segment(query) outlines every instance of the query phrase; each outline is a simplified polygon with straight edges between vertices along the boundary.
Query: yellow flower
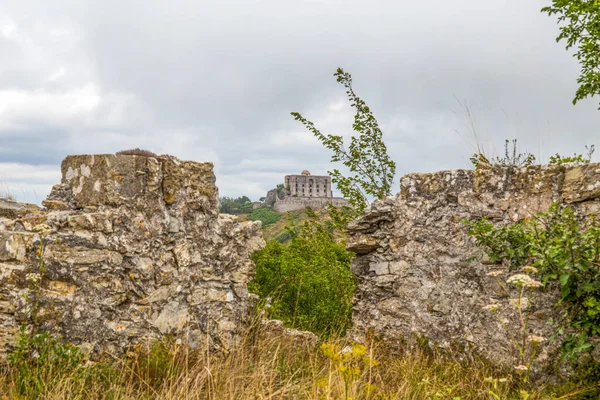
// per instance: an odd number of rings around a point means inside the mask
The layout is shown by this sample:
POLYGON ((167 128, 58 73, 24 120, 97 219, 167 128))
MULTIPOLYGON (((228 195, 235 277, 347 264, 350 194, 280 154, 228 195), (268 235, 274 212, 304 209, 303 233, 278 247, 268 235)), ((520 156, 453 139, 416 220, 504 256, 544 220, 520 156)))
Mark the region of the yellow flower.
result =
POLYGON ((357 357, 362 357, 366 354, 366 350, 367 351, 365 346, 361 344, 357 344, 357 345, 352 346, 352 354, 357 357))

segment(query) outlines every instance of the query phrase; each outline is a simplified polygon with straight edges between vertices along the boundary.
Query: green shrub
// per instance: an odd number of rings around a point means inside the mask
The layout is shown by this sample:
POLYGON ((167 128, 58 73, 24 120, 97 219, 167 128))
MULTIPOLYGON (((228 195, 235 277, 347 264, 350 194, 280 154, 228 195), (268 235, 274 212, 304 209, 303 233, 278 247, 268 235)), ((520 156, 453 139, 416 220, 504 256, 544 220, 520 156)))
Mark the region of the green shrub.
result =
POLYGON ((292 237, 290 233, 287 231, 285 231, 276 236, 274 240, 280 243, 285 243, 289 241, 292 237))
POLYGON ((283 321, 288 326, 299 329, 312 331, 324 337, 344 333, 351 323, 352 298, 355 287, 355 281, 350 269, 351 253, 346 251, 344 243, 337 243, 329 229, 314 217, 303 223, 296 233, 288 228, 291 239, 286 246, 275 240, 268 243, 264 249, 254 254, 252 258, 256 265, 256 278, 250 285, 250 290, 259 295, 262 299, 273 298, 269 310, 269 316, 283 321))
POLYGON ((56 384, 59 377, 64 374, 74 373, 82 363, 84 356, 79 348, 63 342, 60 338, 51 336, 48 332, 29 334, 23 328, 19 334, 16 347, 7 359, 12 370, 12 377, 16 390, 19 394, 30 398, 34 398, 46 392, 56 384))
POLYGON ((471 156, 470 160, 474 168, 499 166, 517 168, 530 166, 535 164, 536 158, 533 154, 527 152, 522 153, 518 150, 517 143, 517 139, 510 140, 506 139, 504 149, 504 157, 500 157, 488 158, 481 152, 476 153, 471 156), (509 147, 512 142, 512 149, 509 147))
POLYGON ((512 269, 528 265, 537 268, 544 286, 554 281, 560 285, 560 296, 557 302, 564 312, 564 318, 556 322, 557 334, 563 338, 562 351, 576 360, 581 355, 593 350, 593 337, 600 337, 600 225, 592 217, 583 222, 579 222, 573 209, 555 203, 547 213, 538 213, 535 217, 519 222, 497 227, 485 219, 474 222, 465 221, 470 227, 470 235, 474 236, 478 244, 484 247, 492 260, 502 261, 512 269))
POLYGON ((265 207, 261 207, 254 210, 248 215, 247 219, 254 221, 261 221, 263 227, 276 223, 281 217, 283 215, 277 212, 276 212, 269 208, 265 207))
POLYGON ((549 164, 552 165, 579 165, 588 164, 591 162, 592 156, 595 151, 595 145, 587 146, 586 144, 586 155, 579 154, 575 154, 572 156, 562 156, 557 153, 550 157, 549 164))

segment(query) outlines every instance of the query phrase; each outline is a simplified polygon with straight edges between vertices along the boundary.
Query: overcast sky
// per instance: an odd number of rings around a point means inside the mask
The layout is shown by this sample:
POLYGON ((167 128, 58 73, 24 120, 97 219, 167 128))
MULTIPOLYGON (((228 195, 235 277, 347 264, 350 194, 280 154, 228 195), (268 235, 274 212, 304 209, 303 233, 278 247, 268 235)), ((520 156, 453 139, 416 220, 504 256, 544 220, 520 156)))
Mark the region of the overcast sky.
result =
POLYGON ((60 179, 60 162, 68 154, 107 153, 137 147, 190 160, 213 161, 221 195, 257 198, 282 181, 284 175, 308 170, 319 175, 332 168, 329 152, 289 114, 292 110, 301 112, 325 132, 350 135, 353 114, 341 85, 332 77, 338 65, 352 73, 356 92, 371 106, 383 129, 385 140, 397 165, 396 192, 401 174, 470 167, 468 158, 476 148, 464 106, 470 107, 478 134, 488 153, 501 154, 504 138, 518 138, 522 148, 545 160, 553 153, 583 152, 586 144, 600 145, 598 99, 572 105, 579 65, 556 39, 558 29, 555 19, 538 11, 551 0, 378 0, 362 1, 340 0, 193 1, 59 0, 48 1, 0 0, 0 191, 8 190, 21 200, 40 202, 60 179))

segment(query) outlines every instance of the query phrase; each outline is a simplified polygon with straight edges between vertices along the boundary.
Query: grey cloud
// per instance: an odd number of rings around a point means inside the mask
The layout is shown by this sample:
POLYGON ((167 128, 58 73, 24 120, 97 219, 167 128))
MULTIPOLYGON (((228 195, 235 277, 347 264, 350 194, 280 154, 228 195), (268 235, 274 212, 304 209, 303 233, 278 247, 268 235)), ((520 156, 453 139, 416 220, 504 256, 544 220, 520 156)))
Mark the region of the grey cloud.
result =
POLYGON ((491 152, 501 153, 504 139, 518 137, 522 147, 543 158, 558 151, 564 153, 578 152, 598 138, 599 115, 596 99, 571 106, 579 65, 554 39, 558 31, 555 21, 539 12, 545 0, 478 1, 470 0, 417 2, 378 0, 367 2, 334 0, 324 1, 148 1, 143 4, 109 0, 101 2, 64 0, 55 2, 11 2, 5 12, 32 41, 31 48, 0 38, 0 58, 11 60, 0 67, 0 89, 34 90, 41 87, 58 93, 93 82, 104 102, 86 116, 42 123, 32 115, 30 128, 20 137, 0 130, 0 159, 36 164, 56 162, 69 152, 112 152, 128 147, 149 147, 152 151, 172 153, 181 157, 214 160, 222 195, 260 194, 281 181, 283 175, 306 169, 322 173, 331 168, 328 152, 314 138, 312 142, 288 134, 304 130, 288 113, 299 110, 326 132, 349 134, 352 118, 342 87, 331 77, 338 65, 353 73, 356 91, 369 103, 384 129, 390 152, 398 164, 398 173, 465 167, 475 146, 466 117, 456 99, 467 101, 475 118, 479 138, 491 152), (50 40, 43 29, 70 32, 59 40, 50 40), (52 130, 62 135, 57 143, 44 142, 44 138, 52 130), (43 80, 64 67, 66 75, 50 83, 43 80), (344 100, 343 112, 328 111, 329 106, 344 100))
POLYGON ((61 142, 67 138, 67 132, 53 127, 35 126, 33 123, 30 129, 22 130, 6 130, 0 131, 0 161, 6 163, 15 162, 33 165, 37 165, 41 164, 52 165, 60 164, 63 157, 61 153, 61 142))

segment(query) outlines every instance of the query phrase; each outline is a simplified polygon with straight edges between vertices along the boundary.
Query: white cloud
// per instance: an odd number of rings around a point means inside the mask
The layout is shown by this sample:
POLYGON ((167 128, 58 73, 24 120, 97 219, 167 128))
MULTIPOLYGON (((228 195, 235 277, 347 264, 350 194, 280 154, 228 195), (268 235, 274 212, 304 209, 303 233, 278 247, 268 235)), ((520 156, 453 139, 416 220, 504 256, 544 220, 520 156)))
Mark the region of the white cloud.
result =
POLYGON ((10 90, 0 90, 0 118, 2 118, 0 128, 19 128, 21 121, 39 120, 59 124, 66 119, 72 119, 92 112, 99 106, 102 99, 95 84, 89 83, 84 86, 65 92, 52 92, 42 89, 30 91, 10 90))
POLYGON ((60 170, 53 165, 31 165, 19 163, 6 163, 0 162, 0 196, 10 195, 23 202, 40 203, 49 193, 53 185, 60 182, 60 170))
POLYGON ((64 67, 61 67, 58 71, 51 75, 47 80, 47 81, 51 82, 56 81, 65 76, 66 72, 66 71, 64 67))

